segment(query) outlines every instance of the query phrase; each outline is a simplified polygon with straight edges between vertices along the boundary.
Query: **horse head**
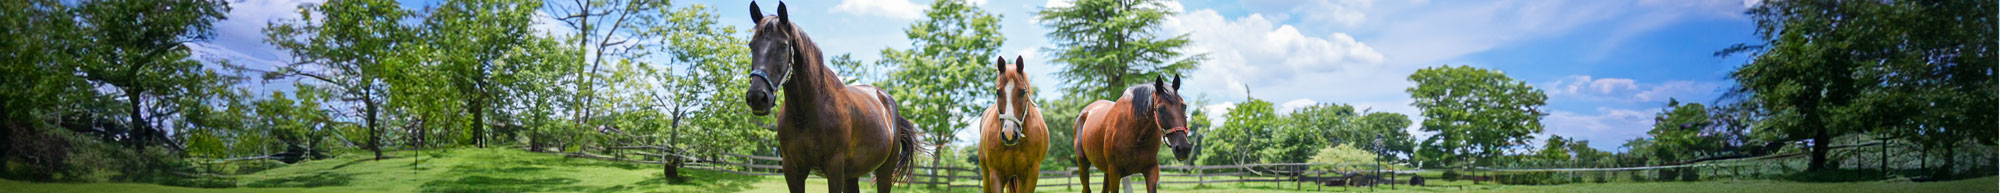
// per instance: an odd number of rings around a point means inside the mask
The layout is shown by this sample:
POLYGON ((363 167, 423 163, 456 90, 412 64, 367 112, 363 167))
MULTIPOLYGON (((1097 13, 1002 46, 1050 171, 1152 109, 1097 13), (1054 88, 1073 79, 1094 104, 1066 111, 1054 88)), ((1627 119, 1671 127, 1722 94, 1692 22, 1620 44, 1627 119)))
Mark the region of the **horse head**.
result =
POLYGON ((784 85, 795 64, 803 60, 799 58, 796 28, 789 20, 785 3, 779 2, 776 15, 764 15, 756 3, 752 2, 750 6, 752 17, 755 21, 755 25, 752 38, 749 42, 753 61, 752 68, 749 73, 751 84, 745 94, 745 99, 755 115, 769 115, 771 107, 775 106, 775 93, 784 85))
POLYGON ((1167 144, 1172 150, 1176 159, 1187 160, 1194 145, 1187 139, 1193 131, 1186 126, 1186 103, 1177 91, 1181 85, 1180 77, 1176 76, 1169 82, 1164 76, 1156 77, 1156 81, 1152 83, 1154 88, 1146 101, 1139 101, 1151 109, 1143 109, 1149 117, 1142 117, 1142 119, 1150 119, 1154 121, 1159 129, 1164 130, 1167 144))
POLYGON ((1023 119, 1034 108, 1030 100, 1033 96, 1030 84, 1023 69, 1024 65, 1022 57, 1017 56, 1012 68, 1008 67, 1007 61, 1002 57, 998 57, 996 66, 999 71, 996 93, 998 97, 995 102, 999 112, 998 118, 1002 124, 1002 132, 1001 137, 1004 144, 1009 146, 1017 144, 1026 135, 1022 129, 1023 119))

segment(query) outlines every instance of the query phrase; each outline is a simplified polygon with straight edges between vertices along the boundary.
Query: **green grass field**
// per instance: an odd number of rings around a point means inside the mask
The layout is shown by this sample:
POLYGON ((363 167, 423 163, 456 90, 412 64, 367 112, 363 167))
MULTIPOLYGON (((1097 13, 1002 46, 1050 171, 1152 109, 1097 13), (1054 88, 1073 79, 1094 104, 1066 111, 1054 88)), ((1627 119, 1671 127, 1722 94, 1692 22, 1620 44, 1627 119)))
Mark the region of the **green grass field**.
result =
MULTIPOLYGON (((502 192, 785 192, 786 186, 780 176, 747 176, 695 170, 682 170, 691 179, 679 184, 662 179, 658 166, 583 159, 574 159, 509 149, 452 149, 423 152, 423 156, 411 156, 411 152, 396 152, 397 158, 374 161, 365 155, 353 154, 334 159, 310 161, 244 175, 227 176, 237 181, 239 188, 204 189, 133 183, 40 183, 0 180, 0 192, 85 193, 121 192, 502 192)), ((1807 183, 1760 180, 1730 181, 1583 184, 1544 186, 1474 185, 1466 181, 1445 182, 1433 181, 1436 186, 1420 187, 1377 188, 1372 192, 1748 192, 1761 193, 1784 192, 1821 193, 1857 192, 1997 192, 2000 178, 1985 177, 1957 181, 1924 183, 1894 182, 1807 183)), ((1315 192, 1310 184, 1300 191, 1290 184, 1265 183, 1179 184, 1164 185, 1161 192, 1315 192)), ((899 187, 899 192, 978 192, 970 188, 945 190, 916 187, 899 187)), ((1367 188, 1326 187, 1318 192, 1370 192, 1367 188)), ((809 180, 806 192, 826 192, 824 180, 809 180)), ((1078 192, 1077 187, 1045 187, 1036 192, 1078 192)), ((1060 181, 1043 180, 1044 184, 1065 183, 1060 181)), ((863 185, 864 192, 872 192, 872 187, 863 185)))

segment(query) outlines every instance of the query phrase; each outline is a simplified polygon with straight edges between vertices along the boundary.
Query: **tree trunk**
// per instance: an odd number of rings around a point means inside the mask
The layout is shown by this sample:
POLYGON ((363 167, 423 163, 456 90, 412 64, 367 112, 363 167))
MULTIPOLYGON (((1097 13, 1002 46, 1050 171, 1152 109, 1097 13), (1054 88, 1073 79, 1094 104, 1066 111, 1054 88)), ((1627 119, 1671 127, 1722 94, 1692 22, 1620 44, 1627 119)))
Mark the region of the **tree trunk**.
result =
MULTIPOLYGON (((678 182, 683 180, 678 172, 678 168, 682 165, 681 160, 669 150, 673 148, 673 144, 679 136, 679 127, 682 119, 685 115, 681 107, 675 107, 674 114, 669 126, 670 133, 668 139, 660 147, 660 153, 662 157, 663 167, 663 176, 667 179, 678 182)), ((746 162, 750 164, 755 162, 746 162)))
POLYGON ((486 97, 476 95, 474 100, 470 101, 468 105, 471 108, 473 137, 474 143, 480 148, 486 148, 485 131, 485 123, 483 118, 484 114, 484 98, 486 97))
MULTIPOLYGON (((935 148, 934 146, 933 161, 932 163, 934 168, 930 170, 932 184, 928 184, 929 187, 935 188, 939 182, 939 178, 938 171, 943 167, 941 162, 942 148, 935 148)), ((992 177, 990 176, 984 176, 987 177, 992 177)))
POLYGON ((140 91, 136 89, 136 85, 129 85, 125 90, 129 105, 129 116, 131 124, 127 127, 132 129, 127 133, 130 133, 133 140, 126 145, 136 149, 139 149, 147 143, 147 138, 151 137, 150 130, 151 130, 143 117, 141 108, 142 104, 139 97, 140 91))
POLYGON ((1955 168, 1957 151, 1956 147, 1956 143, 1951 142, 1947 142, 1944 147, 1945 157, 1939 175, 1932 178, 1937 179, 1954 179, 1955 168))
POLYGON ((1810 153, 1810 161, 1807 170, 1810 171, 1821 171, 1828 168, 1826 167, 1828 148, 1831 138, 1823 124, 1820 124, 1816 122, 1808 122, 1816 126, 1810 126, 1819 128, 1814 131, 1812 146, 1810 153))
POLYGON ((368 89, 369 86, 364 86, 363 96, 361 96, 365 107, 366 114, 365 121, 369 131, 369 148, 374 154, 374 160, 380 161, 383 157, 383 154, 381 149, 380 138, 381 131, 377 122, 378 107, 372 98, 372 89, 368 89))

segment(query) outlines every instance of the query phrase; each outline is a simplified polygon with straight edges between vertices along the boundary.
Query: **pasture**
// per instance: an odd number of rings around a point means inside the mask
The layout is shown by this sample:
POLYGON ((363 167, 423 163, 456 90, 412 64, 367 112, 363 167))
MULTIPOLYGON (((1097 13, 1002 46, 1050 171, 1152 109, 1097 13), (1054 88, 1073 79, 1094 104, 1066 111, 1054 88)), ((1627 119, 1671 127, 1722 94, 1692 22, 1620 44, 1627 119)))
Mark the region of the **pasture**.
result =
MULTIPOLYGON (((333 159, 309 161, 247 174, 218 176, 237 183, 237 188, 195 188, 136 183, 39 183, 7 180, 0 182, 0 192, 87 193, 112 192, 157 192, 166 193, 189 192, 784 192, 783 179, 776 176, 749 176, 697 170, 682 170, 691 179, 686 182, 668 182, 662 179, 657 165, 638 164, 571 158, 504 148, 458 148, 423 152, 422 156, 412 156, 414 152, 395 152, 396 158, 373 161, 359 152, 333 159)), ((1416 187, 1376 188, 1372 192, 1752 192, 1761 193, 1784 192, 1832 193, 1847 192, 1994 192, 2000 178, 1985 177, 1963 180, 1925 183, 1882 181, 1836 183, 1808 183, 1764 180, 1582 184, 1543 186, 1497 185, 1490 183, 1474 185, 1467 181, 1433 181, 1432 186, 1416 187)), ((1300 190, 1291 184, 1254 183, 1176 184, 1163 185, 1162 192, 1371 192, 1368 188, 1325 187, 1316 191, 1309 185, 1300 190)), ((930 189, 920 188, 897 188, 900 192, 977 192, 973 189, 930 189)), ((811 179, 806 192, 825 192, 824 179, 811 179)), ((1037 192, 1075 192, 1077 187, 1043 187, 1037 192)), ((1065 182, 1045 180, 1045 184, 1065 182)))

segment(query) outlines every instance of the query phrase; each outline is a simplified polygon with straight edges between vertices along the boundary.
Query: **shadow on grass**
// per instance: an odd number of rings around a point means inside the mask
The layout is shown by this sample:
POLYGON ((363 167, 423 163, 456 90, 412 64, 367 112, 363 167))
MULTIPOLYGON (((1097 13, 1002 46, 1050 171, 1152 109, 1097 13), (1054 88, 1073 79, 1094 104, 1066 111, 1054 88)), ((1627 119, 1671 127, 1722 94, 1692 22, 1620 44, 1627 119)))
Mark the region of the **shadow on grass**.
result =
MULTIPOLYGON (((738 192, 749 189, 755 184, 765 180, 765 177, 732 174, 726 173, 696 170, 681 169, 683 179, 678 181, 668 179, 662 174, 652 175, 645 180, 635 183, 631 187, 637 187, 653 189, 663 189, 669 192, 683 192, 687 191, 704 192, 738 192)), ((612 188, 623 187, 629 187, 621 185, 612 188)))
POLYGON ((336 186, 347 185, 353 178, 353 174, 345 174, 325 172, 320 172, 310 175, 300 175, 287 177, 266 179, 249 183, 245 186, 252 187, 268 188, 271 187, 295 187, 304 188, 328 186, 336 186))
POLYGON ((443 180, 428 182, 419 187, 425 192, 442 193, 474 193, 497 192, 541 192, 556 191, 571 192, 583 190, 583 187, 569 186, 581 181, 573 178, 506 178, 482 176, 466 176, 451 180, 443 180))

